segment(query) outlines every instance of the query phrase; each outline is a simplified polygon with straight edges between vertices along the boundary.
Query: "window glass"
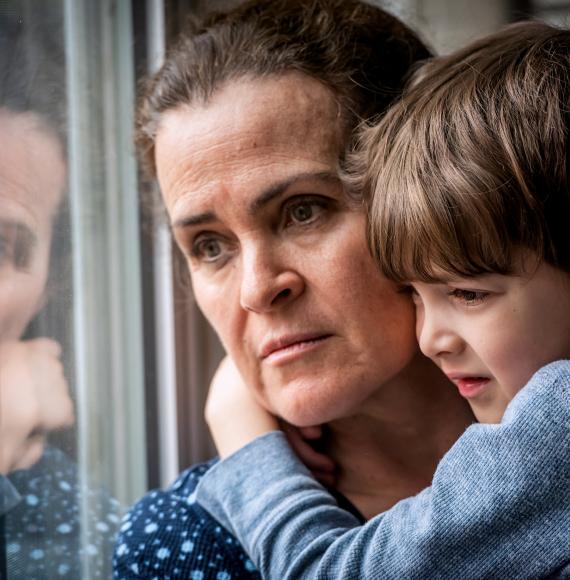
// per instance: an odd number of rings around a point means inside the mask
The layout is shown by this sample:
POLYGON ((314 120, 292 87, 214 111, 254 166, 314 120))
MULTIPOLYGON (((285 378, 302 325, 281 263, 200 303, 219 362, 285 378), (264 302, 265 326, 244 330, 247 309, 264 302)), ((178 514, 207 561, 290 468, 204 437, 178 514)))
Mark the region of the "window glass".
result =
POLYGON ((136 171, 131 142, 134 98, 130 4, 124 2, 73 0, 14 0, 0 3, 0 578, 110 578, 111 555, 123 507, 136 499, 146 488, 138 209, 136 171))

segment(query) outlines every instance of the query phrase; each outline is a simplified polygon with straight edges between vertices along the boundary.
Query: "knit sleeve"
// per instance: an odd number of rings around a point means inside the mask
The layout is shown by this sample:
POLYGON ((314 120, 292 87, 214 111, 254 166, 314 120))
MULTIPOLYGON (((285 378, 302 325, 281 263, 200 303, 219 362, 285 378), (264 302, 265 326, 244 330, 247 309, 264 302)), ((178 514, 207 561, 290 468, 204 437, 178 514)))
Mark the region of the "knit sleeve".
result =
POLYGON ((431 486, 416 496, 402 501, 362 526, 349 514, 340 509, 330 495, 313 479, 288 446, 283 435, 276 432, 263 436, 213 468, 200 483, 197 490, 197 501, 239 538, 265 577, 270 579, 455 578, 536 578, 550 575, 567 563, 570 555, 570 452, 570 361, 551 364, 540 371, 510 404, 501 425, 472 425, 439 463, 431 486))

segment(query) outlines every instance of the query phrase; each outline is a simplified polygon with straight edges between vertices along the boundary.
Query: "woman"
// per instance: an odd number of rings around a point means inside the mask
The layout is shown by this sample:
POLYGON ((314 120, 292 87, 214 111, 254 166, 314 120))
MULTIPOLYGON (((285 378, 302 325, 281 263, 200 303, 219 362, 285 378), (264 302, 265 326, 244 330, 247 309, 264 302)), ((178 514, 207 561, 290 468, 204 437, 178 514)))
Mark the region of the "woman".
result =
MULTIPOLYGON (((428 485, 436 464, 473 418, 441 373, 417 351, 411 301, 378 273, 365 243, 365 211, 359 199, 349 198, 340 185, 339 172, 359 121, 381 115, 401 90, 410 68, 430 55, 417 38, 398 21, 377 8, 354 0, 261 0, 248 3, 187 34, 149 85, 140 112, 139 144, 152 175, 157 177, 177 242, 187 258, 196 299, 250 388, 266 408, 297 427, 326 424, 324 446, 339 468, 334 491, 363 521, 428 485)), ((166 492, 153 492, 136 505, 126 517, 116 550, 115 567, 116 577, 186 575, 192 578, 259 577, 242 549, 206 512, 192 502, 194 487, 211 464, 191 468, 166 492)))

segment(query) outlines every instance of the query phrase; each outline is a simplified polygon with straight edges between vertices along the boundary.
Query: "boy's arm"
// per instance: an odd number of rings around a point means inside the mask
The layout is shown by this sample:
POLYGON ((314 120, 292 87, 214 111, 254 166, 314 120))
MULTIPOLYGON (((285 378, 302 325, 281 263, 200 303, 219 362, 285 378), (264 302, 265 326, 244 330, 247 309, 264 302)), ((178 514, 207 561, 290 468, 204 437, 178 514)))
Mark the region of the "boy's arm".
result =
POLYGON ((253 440, 258 436, 279 429, 278 421, 255 400, 244 383, 232 359, 226 356, 220 364, 212 380, 210 387, 206 404, 205 415, 220 458, 224 458, 253 440))
POLYGON ((197 499, 217 519, 237 535, 265 577, 278 579, 323 578, 457 578, 506 577, 529 578, 544 576, 554 571, 570 558, 570 508, 567 501, 570 496, 570 362, 551 364, 541 370, 510 405, 501 425, 472 425, 444 458, 437 469, 432 486, 416 496, 400 502, 391 509, 362 526, 349 514, 338 508, 334 500, 309 474, 288 447, 282 433, 268 433, 211 469, 198 486, 197 499))
POLYGON ((257 402, 243 380, 231 358, 226 356, 219 366, 211 382, 205 413, 219 456, 225 458, 263 434, 281 429, 285 431, 289 443, 300 458, 318 480, 328 485, 334 485, 335 477, 335 464, 329 457, 315 450, 309 442, 318 440, 322 435, 322 426, 311 426, 300 429, 279 421, 257 402))

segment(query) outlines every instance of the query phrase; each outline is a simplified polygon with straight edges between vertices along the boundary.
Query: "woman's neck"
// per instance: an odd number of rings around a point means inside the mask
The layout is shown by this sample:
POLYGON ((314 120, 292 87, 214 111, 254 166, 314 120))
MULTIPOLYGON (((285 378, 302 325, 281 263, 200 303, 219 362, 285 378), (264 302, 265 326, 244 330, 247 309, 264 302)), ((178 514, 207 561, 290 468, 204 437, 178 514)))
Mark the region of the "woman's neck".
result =
POLYGON ((474 419, 469 407, 436 366, 419 353, 409 366, 389 383, 385 384, 352 416, 331 422, 328 426, 327 452, 338 465, 337 489, 344 495, 368 518, 389 508, 401 499, 415 494, 430 485, 435 469, 441 458, 474 419))

